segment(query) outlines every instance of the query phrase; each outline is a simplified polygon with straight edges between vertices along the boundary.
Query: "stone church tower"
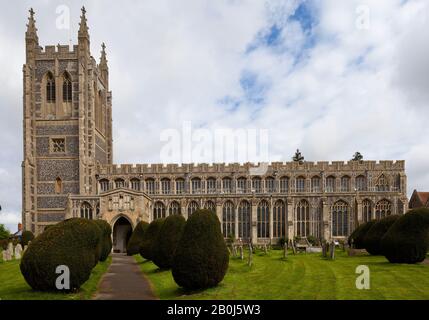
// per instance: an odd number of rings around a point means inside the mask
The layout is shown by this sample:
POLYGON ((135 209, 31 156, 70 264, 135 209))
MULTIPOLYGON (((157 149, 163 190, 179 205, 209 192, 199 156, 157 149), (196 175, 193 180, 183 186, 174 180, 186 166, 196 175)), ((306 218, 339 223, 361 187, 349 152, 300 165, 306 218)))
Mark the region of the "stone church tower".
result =
POLYGON ((22 216, 25 229, 38 233, 40 225, 64 220, 69 195, 79 195, 88 196, 96 194, 96 163, 108 165, 112 163, 112 96, 109 90, 109 74, 104 43, 102 47, 101 56, 99 65, 91 55, 90 44, 85 7, 82 12, 78 34, 78 44, 73 46, 71 51, 68 45, 47 46, 43 49, 39 44, 33 9, 31 9, 25 37, 26 43, 26 62, 23 68, 23 128, 24 158, 22 163, 23 185, 23 209, 22 216))

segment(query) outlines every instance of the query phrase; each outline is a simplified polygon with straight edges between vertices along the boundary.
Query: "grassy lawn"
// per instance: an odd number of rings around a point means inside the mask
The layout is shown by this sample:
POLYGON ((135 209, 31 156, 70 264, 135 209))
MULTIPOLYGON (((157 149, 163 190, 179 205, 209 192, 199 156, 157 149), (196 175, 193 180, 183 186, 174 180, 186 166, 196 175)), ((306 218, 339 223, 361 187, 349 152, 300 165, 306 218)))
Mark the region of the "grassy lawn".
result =
POLYGON ((17 260, 6 262, 0 262, 0 300, 81 300, 90 299, 97 289, 100 278, 106 271, 111 262, 111 256, 105 262, 101 262, 93 269, 90 277, 87 282, 84 283, 79 292, 71 294, 42 292, 33 291, 25 281, 20 271, 19 264, 19 260, 17 260))
POLYGON ((337 251, 337 256, 335 261, 323 259, 320 254, 315 253, 311 254, 288 255, 287 260, 283 260, 282 251, 272 250, 266 255, 259 253, 254 254, 252 267, 247 266, 247 258, 243 261, 238 258, 231 258, 227 275, 218 287, 199 292, 186 293, 175 284, 170 271, 161 271, 151 262, 145 260, 138 255, 135 256, 143 272, 147 275, 160 299, 293 299, 420 299, 429 299, 429 265, 419 264, 413 265, 391 264, 382 256, 360 256, 348 257, 343 251, 337 251), (357 265, 367 265, 370 270, 370 290, 356 290, 355 281, 358 276, 355 272, 357 265))

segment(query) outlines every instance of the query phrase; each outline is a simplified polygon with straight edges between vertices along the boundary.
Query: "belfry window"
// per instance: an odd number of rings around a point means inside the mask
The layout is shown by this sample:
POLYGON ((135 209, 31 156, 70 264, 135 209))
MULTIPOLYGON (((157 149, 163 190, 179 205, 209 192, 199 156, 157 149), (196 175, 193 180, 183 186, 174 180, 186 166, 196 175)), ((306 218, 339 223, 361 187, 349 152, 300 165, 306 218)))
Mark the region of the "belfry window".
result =
POLYGON ((72 84, 70 76, 68 73, 65 73, 63 77, 63 101, 66 102, 71 102, 72 100, 72 84))
POLYGON ((46 101, 49 102, 55 102, 56 92, 55 85, 55 81, 53 76, 52 73, 49 72, 47 75, 46 88, 46 101))

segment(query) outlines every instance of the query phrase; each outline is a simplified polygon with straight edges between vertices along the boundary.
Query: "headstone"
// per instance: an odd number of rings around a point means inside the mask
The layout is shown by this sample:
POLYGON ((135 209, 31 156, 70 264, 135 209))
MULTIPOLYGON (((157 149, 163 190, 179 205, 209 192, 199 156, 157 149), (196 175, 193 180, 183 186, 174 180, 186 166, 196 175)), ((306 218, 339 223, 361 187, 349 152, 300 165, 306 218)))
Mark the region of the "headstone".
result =
POLYGON ((252 266, 253 259, 252 254, 253 256, 252 247, 250 243, 249 246, 249 252, 248 261, 248 265, 249 267, 252 266))
POLYGON ((352 237, 351 242, 351 247, 353 250, 354 246, 354 240, 352 237))
POLYGON ((267 246, 268 245, 264 244, 264 248, 262 249, 264 249, 264 253, 267 254, 267 246))
POLYGON ((8 244, 7 251, 8 261, 12 260, 13 258, 14 251, 13 248, 14 248, 12 243, 11 242, 8 244))
POLYGON ((3 262, 9 261, 7 259, 7 251, 6 250, 2 250, 2 258, 3 262))
POLYGON ((296 249, 294 241, 292 241, 291 244, 292 249, 294 256, 296 253, 296 249))
POLYGON ((325 242, 323 242, 322 245, 322 257, 326 258, 327 256, 327 250, 328 244, 325 242))
POLYGON ((283 246, 283 258, 286 259, 287 257, 287 249, 288 247, 286 241, 283 246))
POLYGON ((236 245, 233 244, 232 246, 233 256, 236 257, 237 257, 237 250, 236 245))
POLYGON ((243 247, 244 246, 240 245, 240 257, 242 261, 244 258, 244 252, 243 247))
POLYGON ((335 258, 335 244, 333 240, 330 245, 330 259, 334 260, 335 258))
POLYGON ((22 248, 21 244, 18 243, 15 248, 14 251, 15 259, 21 259, 22 253, 22 248))
POLYGON ((28 247, 28 245, 25 245, 23 249, 23 254, 24 254, 28 247))

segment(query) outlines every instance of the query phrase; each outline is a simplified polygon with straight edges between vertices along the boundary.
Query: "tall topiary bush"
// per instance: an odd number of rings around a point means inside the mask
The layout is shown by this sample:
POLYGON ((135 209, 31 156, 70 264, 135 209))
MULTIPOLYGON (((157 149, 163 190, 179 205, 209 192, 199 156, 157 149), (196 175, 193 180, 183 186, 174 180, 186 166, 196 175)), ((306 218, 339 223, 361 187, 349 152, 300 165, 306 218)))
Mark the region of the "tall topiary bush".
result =
POLYGON ((34 235, 31 231, 27 230, 25 231, 23 231, 21 238, 21 245, 24 246, 28 245, 28 242, 33 240, 34 239, 34 235))
POLYGON ((381 240, 384 235, 388 230, 396 221, 400 216, 398 215, 392 215, 384 218, 376 222, 372 226, 365 235, 363 239, 363 244, 366 251, 372 255, 381 255, 382 253, 381 244, 381 240))
POLYGON ((173 260, 174 255, 179 241, 182 235, 186 222, 185 218, 180 215, 169 215, 165 220, 158 234, 157 238, 154 243, 153 248, 153 261, 159 268, 164 269, 171 268, 173 260))
POLYGON ((429 246, 429 208, 420 208, 418 209, 414 209, 403 215, 391 226, 381 240, 381 249, 386 258, 393 263, 415 263, 423 261, 426 257, 429 246))
POLYGON ((348 242, 349 246, 352 246, 357 249, 364 249, 364 239, 365 235, 371 227, 375 224, 376 220, 371 220, 371 221, 364 223, 363 223, 356 228, 348 238, 348 242))
POLYGON ((149 225, 150 224, 144 221, 140 221, 135 228, 131 236, 127 245, 127 255, 134 255, 139 253, 141 244, 143 240, 143 236, 147 229, 149 225))
POLYGON ((90 220, 94 223, 100 228, 101 234, 100 232, 99 253, 99 261, 105 261, 108 257, 110 254, 112 250, 112 240, 111 236, 112 232, 112 229, 109 223, 104 220, 90 220))
POLYGON ((221 231, 220 223, 215 213, 209 210, 196 210, 187 221, 173 259, 172 274, 176 283, 180 286, 187 289, 200 289, 215 286, 223 279, 228 268, 229 260, 229 253, 221 231))
POLYGON ((160 218, 162 219, 157 219, 151 222, 148 227, 146 231, 143 235, 143 237, 140 248, 140 253, 142 257, 148 260, 152 260, 153 258, 153 246, 156 241, 159 232, 165 220, 164 218, 160 218))
POLYGON ((99 258, 99 253, 97 251, 100 241, 100 228, 90 220, 77 218, 73 218, 59 223, 51 227, 34 239, 21 259, 20 268, 23 275, 28 284, 35 290, 48 291, 56 290, 55 282, 59 275, 56 272, 56 268, 61 265, 67 266, 70 271, 70 291, 76 290, 89 278, 92 268, 96 265, 99 258))

